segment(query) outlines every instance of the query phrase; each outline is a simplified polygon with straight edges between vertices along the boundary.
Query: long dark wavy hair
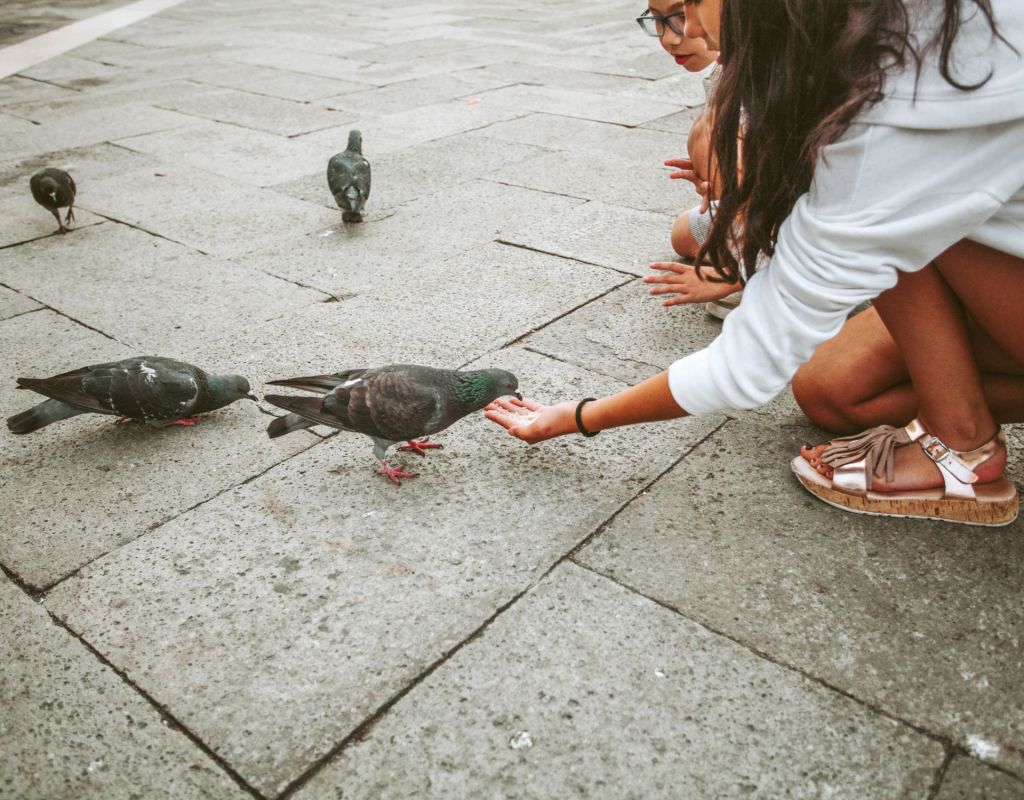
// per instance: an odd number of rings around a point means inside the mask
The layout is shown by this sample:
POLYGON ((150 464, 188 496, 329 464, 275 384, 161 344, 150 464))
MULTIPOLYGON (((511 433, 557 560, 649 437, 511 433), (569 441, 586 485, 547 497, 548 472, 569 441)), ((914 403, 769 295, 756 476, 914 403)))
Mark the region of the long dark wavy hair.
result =
MULTIPOLYGON (((886 73, 907 67, 920 71, 924 49, 938 46, 940 74, 953 86, 966 92, 982 86, 989 78, 972 85, 958 82, 951 64, 951 50, 961 22, 961 0, 944 0, 943 18, 933 41, 919 45, 913 43, 905 0, 722 0, 720 79, 710 101, 712 145, 722 192, 710 232, 696 263, 711 266, 717 275, 712 281, 744 282, 760 254, 772 256, 780 227, 800 195, 808 191, 821 148, 841 137, 857 115, 881 99, 886 73)), ((990 0, 969 0, 982 12, 995 36, 1006 42, 996 28, 990 0)))

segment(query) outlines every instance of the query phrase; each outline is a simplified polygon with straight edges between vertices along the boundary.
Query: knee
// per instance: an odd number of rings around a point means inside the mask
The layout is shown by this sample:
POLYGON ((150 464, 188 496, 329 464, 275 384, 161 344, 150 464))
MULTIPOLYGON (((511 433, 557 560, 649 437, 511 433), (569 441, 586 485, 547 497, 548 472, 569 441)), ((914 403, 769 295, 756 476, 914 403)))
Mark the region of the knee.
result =
POLYGON ((673 225, 671 232, 671 244, 674 251, 680 256, 691 260, 695 258, 701 247, 692 234, 689 222, 689 211, 680 215, 673 225))
POLYGON ((812 359, 801 367, 793 377, 791 387, 796 402, 805 415, 817 426, 827 431, 838 433, 847 433, 858 429, 855 421, 856 411, 855 402, 843 396, 826 370, 821 369, 812 359))

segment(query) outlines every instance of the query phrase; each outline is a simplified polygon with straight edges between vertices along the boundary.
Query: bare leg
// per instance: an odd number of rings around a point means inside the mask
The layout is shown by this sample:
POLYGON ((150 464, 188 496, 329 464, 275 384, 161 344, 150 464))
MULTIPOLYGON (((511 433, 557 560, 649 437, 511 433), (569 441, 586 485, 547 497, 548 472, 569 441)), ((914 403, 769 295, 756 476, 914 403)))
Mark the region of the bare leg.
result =
MULTIPOLYGON (((818 426, 838 434, 849 434, 882 424, 900 426, 919 415, 918 401, 899 350, 875 309, 869 308, 848 321, 837 336, 819 347, 812 358, 795 375, 792 384, 793 393, 802 410, 818 426)), ((1024 422, 1024 365, 1018 364, 982 330, 969 319, 971 346, 981 371, 982 387, 987 404, 999 424, 1024 422)))

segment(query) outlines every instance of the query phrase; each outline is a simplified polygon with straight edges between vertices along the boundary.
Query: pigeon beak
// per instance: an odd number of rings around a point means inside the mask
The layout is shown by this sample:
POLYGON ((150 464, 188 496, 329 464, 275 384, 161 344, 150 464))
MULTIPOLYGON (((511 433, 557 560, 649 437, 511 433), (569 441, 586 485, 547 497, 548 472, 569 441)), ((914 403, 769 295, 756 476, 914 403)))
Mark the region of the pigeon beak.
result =
POLYGON ((258 403, 259 401, 258 397, 253 393, 250 392, 245 395, 245 398, 253 401, 258 403))
POLYGON ((517 392, 512 392, 513 396, 517 399, 521 401, 523 400, 521 393, 517 392))

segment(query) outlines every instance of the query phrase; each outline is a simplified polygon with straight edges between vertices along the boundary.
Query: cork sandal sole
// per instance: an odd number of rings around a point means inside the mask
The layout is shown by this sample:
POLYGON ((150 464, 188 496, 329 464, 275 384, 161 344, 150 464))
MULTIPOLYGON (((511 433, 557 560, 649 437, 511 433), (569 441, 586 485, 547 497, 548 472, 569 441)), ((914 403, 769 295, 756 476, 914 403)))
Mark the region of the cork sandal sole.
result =
POLYGON ((988 483, 975 485, 976 499, 945 498, 943 488, 909 492, 867 492, 866 496, 856 495, 833 488, 831 480, 818 473, 801 455, 793 459, 791 466, 801 484, 815 496, 832 506, 857 513, 886 516, 927 519, 982 526, 1004 526, 1013 522, 1019 514, 1019 500, 1016 485, 1006 477, 988 483))

